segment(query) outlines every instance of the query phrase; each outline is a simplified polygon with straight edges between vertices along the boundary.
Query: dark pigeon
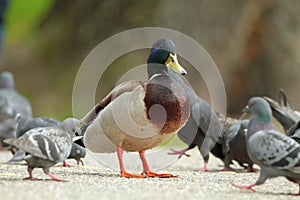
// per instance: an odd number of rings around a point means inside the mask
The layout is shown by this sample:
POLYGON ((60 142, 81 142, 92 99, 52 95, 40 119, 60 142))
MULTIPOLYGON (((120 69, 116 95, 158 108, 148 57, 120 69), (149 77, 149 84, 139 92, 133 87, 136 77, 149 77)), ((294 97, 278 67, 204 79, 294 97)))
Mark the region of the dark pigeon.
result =
POLYGON ((5 139, 5 142, 18 148, 19 149, 13 157, 9 162, 16 162, 24 160, 27 162, 29 175, 28 179, 33 180, 32 172, 34 168, 42 168, 45 174, 49 176, 52 180, 59 181, 63 181, 50 173, 50 167, 54 166, 57 162, 62 162, 67 159, 70 154, 72 146, 72 139, 78 130, 80 125, 79 121, 72 118, 68 118, 61 123, 58 127, 49 127, 35 128, 28 131, 22 136, 19 138, 15 138, 5 139))
POLYGON ((225 156, 224 163, 224 167, 223 171, 225 171, 232 170, 230 166, 233 160, 237 161, 240 165, 248 169, 249 172, 254 172, 253 163, 249 156, 248 155, 246 147, 246 137, 249 120, 239 120, 234 123, 229 129, 224 132, 223 137, 224 142, 223 147, 223 152, 225 156))
MULTIPOLYGON (((190 116, 187 123, 183 128, 178 131, 178 137, 189 146, 185 149, 180 151, 171 150, 174 151, 168 154, 183 156, 181 155, 187 155, 185 152, 197 146, 204 160, 204 166, 200 171, 207 171, 207 165, 209 158, 209 154, 210 152, 215 156, 223 160, 225 157, 222 151, 222 146, 220 143, 220 139, 222 134, 222 130, 223 126, 214 110, 210 106, 206 101, 197 96, 193 89, 187 85, 180 75, 167 68, 166 67, 165 72, 174 79, 182 86, 186 93, 190 106, 190 116)), ((176 50, 174 42, 168 39, 160 39, 153 44, 153 48, 159 48, 164 49, 175 54, 176 50)), ((152 65, 148 65, 148 78, 149 78, 156 74, 158 69, 156 67, 152 67, 152 65)))
MULTIPOLYGON (((259 178, 255 183, 245 186, 241 186, 233 184, 233 186, 243 189, 254 191, 253 187, 263 184, 268 178, 283 176, 289 180, 298 184, 300 189, 300 146, 295 140, 279 132, 272 123, 272 111, 267 101, 260 97, 252 97, 249 101, 245 111, 251 112, 252 116, 249 123, 246 139, 246 143, 248 154, 252 161, 261 167, 259 178)), ((299 191, 298 195, 300 195, 300 190, 299 191)))

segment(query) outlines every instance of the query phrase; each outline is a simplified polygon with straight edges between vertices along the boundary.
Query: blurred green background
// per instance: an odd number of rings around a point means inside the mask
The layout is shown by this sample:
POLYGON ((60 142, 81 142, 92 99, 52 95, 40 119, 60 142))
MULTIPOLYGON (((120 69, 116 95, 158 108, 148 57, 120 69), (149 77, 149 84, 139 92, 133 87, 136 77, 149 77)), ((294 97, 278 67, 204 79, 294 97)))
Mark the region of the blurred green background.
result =
MULTIPOLYGON (((256 95, 266 95, 276 99, 279 89, 283 88, 296 108, 300 108, 300 96, 298 92, 300 69, 300 2, 296 0, 285 1, 277 0, 190 0, 186 1, 178 0, 121 0, 117 1, 105 0, 42 0, 11 0, 5 18, 6 29, 5 44, 0 70, 7 69, 15 73, 16 86, 20 92, 29 98, 33 106, 34 116, 47 116, 61 119, 72 115, 72 88, 76 73, 85 56, 98 44, 107 38, 119 32, 134 28, 152 26, 170 28, 188 35, 199 42, 206 49, 218 66, 224 80, 227 96, 228 114, 238 114, 251 96, 256 95)), ((144 64, 147 52, 142 52, 136 60, 134 56, 118 59, 114 64, 127 67, 133 64, 144 64)), ((111 71, 106 75, 104 87, 99 92, 99 100, 110 90, 117 79, 115 72, 111 71)), ((205 83, 201 82, 195 88, 199 96, 209 101, 209 96, 205 83)), ((190 82, 194 82, 193 77, 190 73, 187 78, 190 82)))

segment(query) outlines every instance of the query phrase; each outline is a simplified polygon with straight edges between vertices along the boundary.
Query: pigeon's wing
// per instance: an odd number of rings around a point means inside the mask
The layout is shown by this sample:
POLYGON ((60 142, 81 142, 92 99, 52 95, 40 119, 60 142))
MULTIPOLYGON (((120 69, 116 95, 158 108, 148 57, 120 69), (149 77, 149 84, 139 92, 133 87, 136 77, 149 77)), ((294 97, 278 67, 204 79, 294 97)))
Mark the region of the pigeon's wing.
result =
POLYGON ((206 101, 198 97, 197 103, 194 103, 191 110, 191 116, 197 125, 207 137, 211 138, 215 142, 219 141, 220 138, 222 134, 223 125, 216 114, 210 106, 206 101))
POLYGON ((36 128, 29 131, 24 134, 21 138, 15 139, 6 139, 5 142, 15 146, 36 157, 47 159, 53 161, 62 161, 66 159, 70 152, 72 143, 69 135, 62 130, 57 128, 52 128, 46 127, 48 128, 36 128))
POLYGON ((283 105, 280 105, 279 103, 272 99, 267 97, 264 97, 268 102, 271 107, 273 115, 282 125, 286 131, 289 129, 296 123, 300 120, 300 116, 292 109, 289 103, 283 103, 286 101, 282 100, 281 100, 283 105))
POLYGON ((238 122, 234 124, 225 132, 224 132, 223 136, 222 141, 224 141, 223 146, 222 144, 223 148, 223 153, 226 154, 229 152, 230 148, 230 142, 235 138, 239 131, 241 127, 241 121, 238 122))
POLYGON ((280 89, 279 94, 279 104, 284 107, 292 109, 292 107, 284 91, 285 90, 280 89))
POLYGON ((300 128, 300 121, 298 122, 291 127, 286 133, 288 136, 292 137, 297 133, 295 132, 299 132, 300 128))
POLYGON ((300 172, 300 145, 294 140, 274 130, 264 131, 262 130, 257 132, 249 138, 248 143, 248 149, 253 157, 254 157, 256 161, 263 165, 279 169, 288 170, 294 172, 300 172))
POLYGON ((18 116, 17 122, 18 120, 17 131, 17 136, 20 137, 26 133, 28 131, 35 128, 42 127, 57 127, 60 123, 60 122, 54 119, 45 117, 32 118, 30 117, 18 116))

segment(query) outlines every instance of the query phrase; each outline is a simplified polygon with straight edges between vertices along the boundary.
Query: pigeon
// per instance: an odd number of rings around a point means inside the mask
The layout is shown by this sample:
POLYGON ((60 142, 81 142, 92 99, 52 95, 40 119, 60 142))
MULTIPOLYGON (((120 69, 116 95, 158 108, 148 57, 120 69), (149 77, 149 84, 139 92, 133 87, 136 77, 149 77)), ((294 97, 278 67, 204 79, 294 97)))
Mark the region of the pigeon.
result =
POLYGON ((2 142, 6 138, 16 138, 15 132, 16 126, 16 116, 19 112, 22 116, 31 117, 32 115, 32 111, 30 102, 15 89, 14 80, 13 74, 9 71, 5 71, 0 74, 0 147, 6 145, 2 142))
POLYGON ((169 76, 168 69, 169 68, 182 75, 187 73, 185 70, 178 62, 176 54, 173 50, 169 48, 168 44, 163 44, 159 47, 153 47, 148 57, 147 66, 153 69, 153 75, 148 80, 144 81, 135 80, 124 82, 115 87, 108 95, 81 119, 83 124, 90 124, 87 128, 84 135, 84 145, 90 150, 96 153, 104 153, 117 152, 119 163, 121 177, 130 178, 139 178, 152 177, 171 178, 176 176, 168 173, 161 174, 151 171, 145 155, 145 151, 152 148, 173 137, 181 127, 185 125, 190 113, 190 107, 184 90, 179 83, 169 76), (138 152, 143 166, 142 174, 133 174, 126 172, 123 160, 123 150, 131 152, 138 152))
MULTIPOLYGON (((18 138, 22 136, 28 131, 35 128, 42 127, 58 127, 61 122, 57 120, 51 118, 45 117, 36 117, 38 118, 24 117, 20 115, 19 114, 17 118, 17 122, 16 137, 18 138)), ((86 149, 81 146, 75 143, 77 141, 73 142, 71 152, 69 156, 68 155, 68 159, 75 159, 77 163, 78 166, 80 162, 82 164, 84 164, 81 158, 84 158, 86 155, 86 149)), ((64 166, 70 166, 64 160, 63 165, 64 166)), ((14 147, 12 147, 12 152, 15 153, 16 151, 14 147)))
POLYGON ((261 97, 253 97, 248 101, 248 105, 245 107, 244 112, 251 112, 252 116, 249 122, 246 138, 246 146, 250 159, 261 168, 258 180, 253 184, 243 186, 232 184, 232 185, 241 189, 247 189, 255 192, 254 187, 262 184, 269 178, 283 176, 293 182, 298 183, 299 187, 299 191, 298 195, 300 195, 300 145, 293 139, 279 132, 272 123, 272 111, 267 101, 261 97))
POLYGON ((45 174, 49 176, 52 180, 59 181, 64 181, 56 177, 50 173, 50 167, 54 166, 57 162, 62 162, 67 159, 70 154, 72 146, 72 139, 78 131, 80 125, 79 121, 72 118, 68 118, 61 123, 58 127, 41 127, 32 129, 28 131, 22 136, 19 138, 13 138, 5 139, 4 143, 5 142, 18 148, 19 149, 15 154, 8 162, 18 162, 23 160, 27 161, 29 177, 25 179, 36 180, 33 176, 32 172, 34 168, 42 168, 45 174))
POLYGON ((251 172, 255 172, 255 170, 253 167, 253 163, 249 156, 248 155, 246 147, 246 136, 249 120, 237 120, 229 129, 224 132, 223 137, 224 142, 223 147, 223 152, 225 156, 224 163, 224 169, 221 171, 225 171, 232 170, 230 166, 233 160, 237 161, 238 162, 240 166, 247 167, 248 171, 251 172), (247 166, 244 165, 247 164, 247 166))
POLYGON ((16 136, 16 111, 10 106, 8 104, 7 100, 3 98, 0 98, 0 149, 5 148, 7 148, 7 145, 3 143, 3 140, 6 138, 15 138, 16 136))
MULTIPOLYGON (((166 69, 170 77, 176 80, 181 86, 184 90, 187 96, 189 102, 190 108, 190 116, 187 123, 177 132, 178 137, 185 143, 189 146, 185 149, 181 150, 177 150, 171 149, 172 152, 167 153, 173 155, 179 155, 180 158, 183 155, 187 155, 186 152, 191 149, 197 146, 204 160, 204 167, 199 171, 208 171, 207 165, 209 158, 209 154, 210 152, 215 156, 223 160, 225 157, 222 151, 222 146, 220 142, 220 139, 222 135, 222 130, 223 126, 218 117, 216 113, 205 100, 201 99, 190 86, 188 86, 181 76, 170 69, 166 69)), ((166 47, 172 51, 170 52, 175 52, 176 50, 174 42, 169 39, 164 38, 158 40, 153 44, 153 48, 166 47)), ((148 78, 151 78, 158 70, 150 65, 149 64, 147 68, 148 72, 148 78)))
POLYGON ((31 117, 32 115, 32 110, 31 105, 28 99, 27 99, 16 91, 14 82, 14 78, 12 73, 8 71, 5 71, 0 74, 0 99, 6 99, 8 103, 16 112, 21 114, 23 116, 27 116, 31 117))

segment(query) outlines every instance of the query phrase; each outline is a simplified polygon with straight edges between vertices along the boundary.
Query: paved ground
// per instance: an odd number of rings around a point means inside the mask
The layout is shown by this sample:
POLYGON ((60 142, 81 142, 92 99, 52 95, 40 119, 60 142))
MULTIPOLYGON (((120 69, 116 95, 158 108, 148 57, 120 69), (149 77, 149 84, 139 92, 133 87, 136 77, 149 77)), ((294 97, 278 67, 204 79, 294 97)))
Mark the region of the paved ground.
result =
MULTIPOLYGON (((245 184, 253 183, 259 175, 256 173, 250 173, 242 172, 236 173, 232 172, 228 173, 217 172, 216 170, 221 168, 221 162, 212 156, 209 167, 213 172, 202 173, 193 171, 204 163, 195 148, 191 151, 192 157, 180 159, 167 168, 163 169, 162 172, 171 172, 179 177, 177 178, 166 179, 160 178, 128 179, 119 177, 118 171, 111 170, 100 164, 94 154, 89 153, 85 159, 86 167, 77 167, 65 168, 57 166, 51 168, 51 172, 61 178, 68 180, 68 182, 60 182, 50 181, 47 176, 43 174, 41 169, 34 170, 34 176, 43 179, 38 181, 21 180, 27 176, 26 166, 0 164, 0 200, 13 199, 28 199, 32 200, 37 199, 42 199, 46 200, 51 199, 117 199, 178 199, 231 199, 269 199, 273 200, 278 199, 293 199, 300 198, 285 194, 298 192, 298 187, 296 184, 286 181, 285 178, 276 178, 267 181, 267 183, 257 188, 257 192, 243 191, 233 187, 230 183, 245 184)), ((5 152, 0 152, 0 162, 3 163, 9 159, 11 153, 5 152)), ((69 164, 76 164, 70 160, 69 164)))

